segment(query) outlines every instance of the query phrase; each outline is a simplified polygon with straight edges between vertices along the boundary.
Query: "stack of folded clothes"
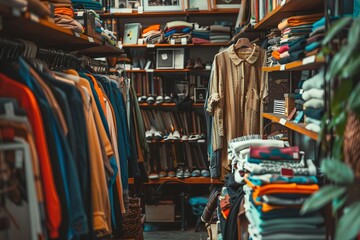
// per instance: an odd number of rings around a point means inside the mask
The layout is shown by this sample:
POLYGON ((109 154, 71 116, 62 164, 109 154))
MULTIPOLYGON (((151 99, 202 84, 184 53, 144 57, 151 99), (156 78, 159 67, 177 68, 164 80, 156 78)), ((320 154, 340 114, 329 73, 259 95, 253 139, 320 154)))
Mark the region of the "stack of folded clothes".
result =
POLYGON ((86 9, 90 10, 91 9, 96 11, 100 11, 103 10, 100 2, 96 0, 71 0, 75 9, 86 9))
POLYGON ((304 100, 304 109, 306 128, 315 132, 319 133, 321 128, 320 126, 322 117, 324 113, 324 96, 325 92, 323 88, 324 86, 324 69, 322 68, 318 73, 304 82, 302 87, 303 89, 302 99, 304 100))
POLYGON ((191 32, 193 28, 193 24, 183 21, 173 21, 167 23, 164 30, 164 38, 165 38, 167 42, 171 43, 172 39, 176 44, 180 44, 182 38, 186 38, 187 43, 191 42, 191 32))
POLYGON ((304 80, 300 80, 302 81, 299 81, 297 88, 295 89, 295 93, 294 97, 295 101, 295 107, 297 111, 303 111, 303 106, 305 102, 302 98, 302 93, 303 91, 302 86, 304 82, 304 80))
POLYGON ((206 43, 210 42, 210 32, 209 27, 198 27, 200 28, 195 28, 192 32, 192 43, 197 44, 206 43))
POLYGON ((230 26, 218 25, 211 25, 210 28, 210 42, 226 42, 230 40, 231 36, 231 28, 230 26))
POLYGON ((282 33, 280 42, 280 46, 281 46, 277 52, 273 53, 273 57, 278 59, 279 64, 284 64, 295 61, 299 60, 305 57, 305 48, 307 44, 307 37, 311 32, 313 27, 312 24, 321 18, 323 14, 314 14, 312 15, 296 16, 290 17, 286 19, 279 23, 278 28, 282 33))
POLYGON ((42 2, 47 3, 48 3, 54 6, 54 18, 55 24, 59 26, 64 28, 73 30, 73 31, 78 33, 82 33, 84 32, 84 28, 83 27, 79 22, 74 19, 74 13, 71 0, 47 0, 42 2))
POLYGON ((321 42, 324 37, 325 31, 325 18, 323 17, 312 25, 312 31, 309 35, 309 37, 306 42, 307 44, 305 48, 306 52, 306 56, 310 56, 315 55, 320 51, 321 42))
POLYGON ((270 66, 278 64, 279 56, 278 52, 279 48, 281 36, 281 32, 279 29, 275 28, 273 28, 267 36, 268 40, 267 57, 267 66, 270 66), (273 54, 272 54, 274 51, 274 57, 273 54))
POLYGON ((288 147, 275 147, 267 146, 265 143, 260 146, 250 146, 247 154, 245 168, 251 173, 246 173, 244 179, 246 184, 243 188, 245 193, 244 202, 245 214, 249 222, 248 231, 251 239, 256 240, 260 239, 262 240, 315 239, 325 239, 325 232, 324 219, 322 215, 318 213, 314 213, 305 215, 300 215, 300 210, 304 202, 308 197, 319 189, 318 182, 316 175, 316 167, 311 159, 304 161, 304 156, 299 150, 298 146, 288 147))
POLYGON ((160 27, 160 24, 155 24, 143 29, 142 34, 142 38, 143 38, 145 43, 147 43, 154 44, 163 42, 163 33, 160 27))

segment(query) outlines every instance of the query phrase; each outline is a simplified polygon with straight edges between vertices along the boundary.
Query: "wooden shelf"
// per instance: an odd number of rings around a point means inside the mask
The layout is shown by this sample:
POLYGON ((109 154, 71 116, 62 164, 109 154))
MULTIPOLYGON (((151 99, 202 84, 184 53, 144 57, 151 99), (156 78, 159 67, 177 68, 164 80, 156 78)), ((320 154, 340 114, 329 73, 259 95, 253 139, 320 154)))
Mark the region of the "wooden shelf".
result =
POLYGON ((168 44, 164 43, 160 44, 126 44, 122 45, 124 49, 125 48, 160 48, 165 47, 163 48, 170 47, 216 47, 227 46, 228 44, 228 42, 221 42, 219 43, 212 43, 194 44, 188 44, 184 45, 180 44, 168 44))
POLYGON ((148 143, 154 143, 152 144, 161 143, 204 143, 206 142, 205 139, 201 139, 193 141, 191 140, 185 140, 185 141, 180 139, 178 140, 166 140, 168 141, 162 140, 147 140, 148 143), (198 141, 201 140, 203 141, 198 141))
POLYGON ((283 6, 280 5, 273 10, 269 13, 254 26, 254 29, 266 29, 268 30, 275 27, 285 18, 296 15, 309 14, 316 13, 320 13, 324 11, 324 0, 287 0, 283 6))
POLYGON ((286 118, 286 116, 278 114, 270 113, 264 113, 261 115, 265 118, 270 120, 274 122, 281 122, 279 121, 285 122, 281 124, 292 130, 307 136, 315 140, 319 139, 318 138, 318 134, 312 131, 305 128, 305 124, 303 123, 296 123, 291 121, 287 121, 286 118))
MULTIPOLYGON (((139 106, 142 107, 149 107, 147 108, 154 107, 176 107, 176 104, 174 103, 168 103, 156 104, 140 103, 139 102, 139 106)), ((202 103, 194 103, 193 102, 192 107, 199 108, 204 107, 204 104, 202 103)))
POLYGON ((158 17, 179 16, 196 16, 217 15, 234 14, 238 14, 239 9, 217 9, 219 10, 207 11, 209 10, 193 11, 184 11, 164 12, 147 12, 139 13, 136 11, 131 12, 133 13, 107 13, 101 14, 102 19, 103 18, 112 18, 117 17, 128 18, 149 17, 158 17))
POLYGON ((297 61, 286 64, 273 66, 271 67, 262 67, 262 70, 266 72, 283 71, 295 71, 312 70, 317 69, 322 66, 325 62, 325 58, 318 56, 310 56, 312 57, 307 57, 302 60, 297 61))
POLYGON ((143 69, 139 70, 126 70, 126 72, 131 73, 144 73, 148 72, 165 73, 170 73, 185 72, 200 73, 204 72, 208 72, 211 70, 201 69, 198 70, 194 69, 150 69, 146 70, 143 69))
POLYGON ((95 58, 96 57, 101 57, 118 56, 124 52, 124 50, 116 47, 107 43, 105 43, 105 45, 96 46, 89 48, 83 49, 78 51, 78 53, 91 57, 95 58))
MULTIPOLYGON (((152 185, 161 184, 165 182, 172 181, 167 184, 178 184, 182 183, 189 184, 224 184, 220 180, 207 177, 194 177, 186 178, 168 177, 164 177, 166 178, 161 178, 154 180, 149 180, 149 182, 145 182, 144 184, 148 185, 152 185)), ((133 178, 129 178, 129 184, 134 184, 134 180, 133 178)))

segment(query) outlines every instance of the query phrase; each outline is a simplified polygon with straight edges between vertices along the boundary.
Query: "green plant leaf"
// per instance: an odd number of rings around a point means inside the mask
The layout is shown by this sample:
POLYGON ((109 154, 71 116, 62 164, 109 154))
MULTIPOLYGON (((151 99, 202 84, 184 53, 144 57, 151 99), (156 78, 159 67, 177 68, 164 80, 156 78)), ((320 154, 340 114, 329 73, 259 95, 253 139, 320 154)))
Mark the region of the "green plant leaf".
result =
POLYGON ((357 19, 354 19, 348 34, 348 39, 347 39, 349 47, 350 46, 358 46, 359 42, 360 30, 360 19, 356 18, 357 19))
POLYGON ((360 231, 360 201, 359 201, 352 203, 349 207, 344 210, 344 214, 343 215, 340 219, 337 225, 335 236, 335 240, 350 240, 355 238, 360 231))
POLYGON ((339 136, 343 136, 346 125, 346 122, 347 116, 345 111, 342 111, 339 115, 335 116, 334 117, 332 121, 333 121, 332 126, 335 127, 335 131, 339 136))
POLYGON ((343 46, 337 54, 335 54, 330 64, 329 69, 326 74, 326 80, 329 81, 330 81, 336 78, 342 70, 343 68, 347 63, 351 57, 352 54, 354 54, 354 49, 349 47, 346 45, 347 46, 343 46))
POLYGON ((331 41, 337 33, 338 33, 352 21, 352 18, 350 17, 342 17, 332 25, 332 26, 328 31, 325 37, 322 42, 322 45, 325 45, 331 41))
MULTIPOLYGON (((350 78, 354 77, 357 73, 358 75, 360 71, 360 57, 358 56, 354 56, 349 62, 343 69, 341 74, 341 78, 343 79, 350 78)), ((359 50, 358 51, 359 53, 359 50)))
POLYGON ((305 202, 300 212, 302 214, 304 214, 318 210, 323 207, 333 199, 341 196, 346 192, 346 188, 342 186, 326 185, 309 197, 305 202))
POLYGON ((343 136, 343 132, 341 136, 336 136, 334 139, 333 147, 332 151, 332 155, 334 159, 342 159, 343 157, 343 141, 344 137, 343 136))
POLYGON ((344 103, 349 97, 353 89, 353 83, 352 81, 348 79, 345 79, 341 81, 341 83, 336 88, 336 90, 332 98, 331 103, 331 109, 333 114, 336 115, 341 114, 339 113, 343 112, 345 104, 344 103))
POLYGON ((338 184, 349 184, 353 182, 354 180, 354 174, 352 170, 349 166, 342 162, 338 160, 334 159, 323 159, 321 162, 321 166, 320 168, 327 178, 334 182, 338 184))
POLYGON ((335 199, 332 201, 332 213, 335 217, 335 215, 340 208, 344 205, 348 198, 347 195, 346 195, 341 198, 335 199))
POLYGON ((357 84, 355 88, 352 92, 349 98, 348 103, 348 110, 350 110, 358 114, 360 113, 360 84, 357 84))

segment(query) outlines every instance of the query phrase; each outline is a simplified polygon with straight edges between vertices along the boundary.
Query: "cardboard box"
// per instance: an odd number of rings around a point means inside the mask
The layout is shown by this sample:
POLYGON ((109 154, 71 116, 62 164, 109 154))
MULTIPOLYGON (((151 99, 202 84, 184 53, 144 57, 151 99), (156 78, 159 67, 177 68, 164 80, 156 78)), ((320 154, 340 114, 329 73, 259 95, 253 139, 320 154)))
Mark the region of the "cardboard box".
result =
POLYGON ((175 204, 161 204, 157 205, 145 205, 145 214, 146 222, 175 222, 175 204))

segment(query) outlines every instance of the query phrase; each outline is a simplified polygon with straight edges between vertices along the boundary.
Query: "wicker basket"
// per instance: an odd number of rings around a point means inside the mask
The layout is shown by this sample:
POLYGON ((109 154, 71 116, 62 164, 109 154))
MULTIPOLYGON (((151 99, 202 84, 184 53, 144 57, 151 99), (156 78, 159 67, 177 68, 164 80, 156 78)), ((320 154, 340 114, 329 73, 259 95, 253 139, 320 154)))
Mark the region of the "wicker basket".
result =
POLYGON ((343 147, 344 161, 352 168, 354 172, 356 177, 360 177, 360 120, 356 115, 355 113, 351 112, 349 112, 347 117, 347 121, 344 134, 344 145, 343 147))

